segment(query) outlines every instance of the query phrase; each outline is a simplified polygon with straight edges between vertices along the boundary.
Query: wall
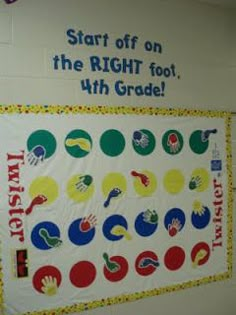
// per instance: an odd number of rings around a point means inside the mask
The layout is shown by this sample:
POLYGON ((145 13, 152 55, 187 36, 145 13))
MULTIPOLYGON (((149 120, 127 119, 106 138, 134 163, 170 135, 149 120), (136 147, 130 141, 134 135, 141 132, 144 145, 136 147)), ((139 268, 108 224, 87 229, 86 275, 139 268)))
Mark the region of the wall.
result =
MULTIPOLYGON (((236 45, 232 44, 236 33, 236 12, 187 0, 162 0, 128 1, 101 0, 97 1, 67 0, 19 0, 15 4, 7 5, 1 0, 0 10, 0 104, 87 104, 148 106, 214 109, 236 111, 234 100, 235 90, 233 85, 236 81, 236 45), (162 56, 145 52, 140 48, 125 53, 137 58, 143 58, 147 64, 151 61, 167 65, 175 63, 181 79, 168 79, 164 97, 141 97, 135 96, 119 97, 112 91, 109 96, 99 95, 89 95, 80 88, 80 80, 92 75, 87 68, 83 73, 54 71, 52 65, 52 56, 58 53, 66 53, 75 58, 79 56, 86 61, 88 54, 102 54, 107 53, 122 56, 122 51, 118 52, 112 47, 107 50, 102 47, 71 47, 66 43, 65 30, 71 27, 89 33, 109 33, 113 39, 126 33, 135 34, 142 40, 157 40, 163 43, 164 51, 162 56)), ((180 314, 187 315, 211 314, 220 315, 234 315, 236 307, 235 295, 236 291, 236 273, 231 280, 203 286, 179 292, 151 298, 132 303, 114 306, 83 313, 87 315, 99 315, 144 314, 148 311, 150 315, 180 314)), ((150 76, 146 71, 142 77, 121 75, 128 83, 148 82, 150 76)), ((95 73, 94 78, 104 78, 112 85, 120 75, 95 73)), ((236 179, 236 129, 234 120, 233 139, 234 173, 236 179)))

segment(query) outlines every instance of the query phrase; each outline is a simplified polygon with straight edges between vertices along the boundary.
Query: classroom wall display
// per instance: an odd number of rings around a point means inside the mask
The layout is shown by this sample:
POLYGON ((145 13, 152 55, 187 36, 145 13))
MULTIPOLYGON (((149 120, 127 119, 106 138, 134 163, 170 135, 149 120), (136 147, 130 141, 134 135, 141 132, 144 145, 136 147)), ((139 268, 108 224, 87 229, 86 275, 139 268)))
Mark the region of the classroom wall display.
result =
POLYGON ((0 177, 1 294, 2 313, 7 315, 32 314, 67 314, 113 304, 126 302, 228 278, 232 275, 232 185, 231 162, 231 115, 226 112, 150 108, 146 107, 61 106, 21 105, 0 106, 0 136, 1 140, 0 161, 1 168, 0 177))

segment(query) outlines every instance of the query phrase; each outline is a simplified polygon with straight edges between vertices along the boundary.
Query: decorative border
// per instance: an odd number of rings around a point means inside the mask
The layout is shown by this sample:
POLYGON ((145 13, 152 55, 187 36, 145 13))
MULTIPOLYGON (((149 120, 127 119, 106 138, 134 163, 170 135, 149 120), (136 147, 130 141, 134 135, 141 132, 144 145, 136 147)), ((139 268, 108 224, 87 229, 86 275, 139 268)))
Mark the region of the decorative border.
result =
MULTIPOLYGON (((105 114, 116 115, 147 115, 170 116, 179 117, 184 116, 217 118, 225 118, 226 143, 227 177, 228 182, 227 187, 228 193, 227 197, 228 201, 227 224, 227 257, 228 271, 224 273, 212 276, 205 277, 201 279, 192 281, 185 282, 181 284, 166 287, 147 291, 137 292, 131 294, 123 295, 86 303, 76 304, 69 306, 48 310, 25 313, 21 315, 61 315, 84 311, 106 306, 139 300, 143 298, 150 297, 170 292, 175 292, 184 289, 190 288, 204 284, 228 279, 232 277, 233 269, 233 191, 232 168, 231 128, 232 116, 230 112, 224 111, 199 110, 185 109, 160 108, 146 107, 139 107, 119 106, 115 107, 105 106, 65 105, 4 105, 0 106, 0 115, 5 114, 63 114, 67 115, 86 114, 107 115, 105 114)), ((0 313, 4 314, 3 287, 3 276, 0 256, 0 313)))
POLYGON ((151 115, 174 116, 178 117, 183 116, 191 116, 215 118, 225 118, 232 115, 229 112, 225 111, 197 110, 189 109, 156 108, 152 107, 141 107, 119 106, 97 106, 75 105, 39 105, 35 104, 29 105, 20 105, 15 104, 11 105, 4 105, 0 106, 0 114, 94 114, 98 115, 99 114, 103 115, 107 114, 114 115, 120 114, 125 115, 151 115))

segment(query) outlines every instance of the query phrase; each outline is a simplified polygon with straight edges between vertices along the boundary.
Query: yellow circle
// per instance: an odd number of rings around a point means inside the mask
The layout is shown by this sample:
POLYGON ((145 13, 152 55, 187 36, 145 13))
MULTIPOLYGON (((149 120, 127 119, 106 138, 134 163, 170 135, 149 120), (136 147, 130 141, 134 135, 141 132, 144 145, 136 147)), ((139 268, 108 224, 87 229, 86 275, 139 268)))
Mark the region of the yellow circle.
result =
POLYGON ((103 180, 102 186, 102 190, 105 197, 108 197, 109 193, 115 188, 117 188, 121 190, 121 193, 116 197, 120 197, 126 192, 127 188, 126 178, 121 174, 119 173, 108 173, 103 180))
POLYGON ((134 188, 138 195, 142 196, 143 197, 152 195, 155 191, 157 187, 157 181, 155 175, 149 171, 145 170, 143 170, 139 173, 147 176, 149 183, 145 186, 142 182, 140 177, 136 176, 134 180, 134 188))
POLYGON ((33 199, 39 195, 44 195, 47 199, 47 201, 43 204, 48 205, 52 203, 57 199, 59 192, 58 186, 56 182, 53 178, 46 176, 42 177, 39 177, 34 180, 31 184, 29 190, 29 194, 32 199, 33 199))
POLYGON ((82 174, 78 174, 70 178, 67 184, 67 193, 70 199, 74 200, 76 202, 84 202, 91 198, 94 192, 94 185, 92 182, 89 186, 83 185, 83 180, 82 178, 87 175, 82 174))
POLYGON ((206 190, 208 188, 210 181, 210 177, 209 173, 206 169, 202 168, 196 168, 192 173, 191 177, 191 181, 195 181, 196 185, 196 186, 195 190, 198 192, 202 192, 206 190))
POLYGON ((173 194, 178 194, 184 188, 185 180, 184 176, 180 170, 176 169, 171 169, 165 174, 163 182, 165 188, 168 193, 173 194))

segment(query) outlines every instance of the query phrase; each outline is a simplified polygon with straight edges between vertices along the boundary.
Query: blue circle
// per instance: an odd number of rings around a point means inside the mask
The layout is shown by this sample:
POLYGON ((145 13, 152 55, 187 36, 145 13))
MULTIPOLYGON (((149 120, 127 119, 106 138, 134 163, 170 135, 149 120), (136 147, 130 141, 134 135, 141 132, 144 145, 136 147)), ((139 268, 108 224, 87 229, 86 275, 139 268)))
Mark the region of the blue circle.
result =
POLYGON ((80 223, 83 219, 83 217, 72 222, 69 228, 68 235, 71 242, 78 246, 85 245, 91 242, 93 239, 95 235, 95 229, 94 227, 88 231, 86 232, 82 232, 80 229, 80 223))
POLYGON ((140 236, 147 237, 153 234, 156 230, 158 225, 157 223, 155 224, 149 223, 144 221, 144 216, 143 218, 144 212, 141 212, 137 217, 135 221, 135 229, 136 231, 140 236))
POLYGON ((183 228, 185 224, 186 220, 185 216, 184 211, 178 208, 173 208, 168 211, 165 217, 164 222, 165 227, 168 231, 168 226, 172 224, 173 220, 176 219, 180 221, 181 227, 179 231, 181 231, 183 228))
POLYGON ((48 230, 47 231, 50 236, 51 237, 55 237, 60 238, 60 231, 56 224, 46 221, 38 224, 34 227, 31 233, 31 240, 34 246, 39 249, 44 250, 48 250, 53 248, 54 247, 50 247, 40 235, 39 231, 42 229, 48 230))
POLYGON ((204 207, 204 213, 200 214, 195 214, 193 211, 191 217, 192 225, 197 229, 202 229, 206 227, 209 224, 211 216, 211 213, 208 207, 204 207))
POLYGON ((128 230, 128 224, 126 220, 123 216, 119 215, 112 215, 106 219, 103 225, 103 233, 106 238, 111 241, 116 241, 120 240, 125 236, 121 235, 122 236, 113 235, 111 232, 112 228, 118 225, 119 225, 123 227, 127 230, 128 230))

